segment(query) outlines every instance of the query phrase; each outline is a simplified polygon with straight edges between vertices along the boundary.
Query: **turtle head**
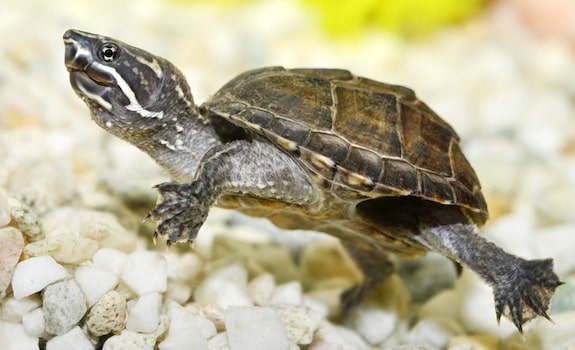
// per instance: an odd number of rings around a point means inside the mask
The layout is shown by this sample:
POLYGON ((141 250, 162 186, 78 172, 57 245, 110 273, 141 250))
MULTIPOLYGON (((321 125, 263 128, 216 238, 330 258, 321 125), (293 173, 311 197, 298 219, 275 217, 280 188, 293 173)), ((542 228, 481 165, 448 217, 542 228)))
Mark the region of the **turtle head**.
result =
POLYGON ((142 137, 146 130, 152 132, 189 111, 196 109, 189 87, 184 77, 178 69, 168 61, 141 49, 134 47, 112 38, 69 29, 63 36, 65 47, 65 64, 69 72, 71 84, 77 95, 81 97, 91 111, 92 117, 101 127, 114 134, 130 141, 135 137, 142 137))

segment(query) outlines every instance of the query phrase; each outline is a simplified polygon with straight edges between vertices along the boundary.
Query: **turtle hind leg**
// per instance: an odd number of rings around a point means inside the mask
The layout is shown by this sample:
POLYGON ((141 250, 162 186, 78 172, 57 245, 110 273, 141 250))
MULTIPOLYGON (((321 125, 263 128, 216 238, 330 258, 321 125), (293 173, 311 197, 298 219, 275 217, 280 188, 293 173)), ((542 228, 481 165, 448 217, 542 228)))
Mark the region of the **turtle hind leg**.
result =
POLYGON ((392 274, 394 270, 394 266, 387 253, 366 242, 358 242, 341 239, 342 244, 346 250, 351 256, 358 268, 362 271, 364 278, 362 282, 353 286, 342 293, 341 298, 341 317, 346 318, 350 313, 368 294, 374 290, 392 274))
POLYGON ((558 277, 553 271, 553 263, 551 259, 537 260, 522 260, 517 264, 506 274, 506 278, 496 281, 493 287, 497 319, 499 321, 502 314, 513 322, 520 332, 522 332, 522 325, 526 322, 539 316, 550 319, 547 313, 548 306, 556 288, 562 284, 558 277))
POLYGON ((557 275, 553 271, 553 263, 551 259, 537 260, 526 260, 508 253, 493 243, 480 236, 476 225, 469 223, 430 224, 428 221, 421 229, 421 233, 416 237, 421 243, 436 251, 457 261, 473 271, 487 283, 493 289, 497 319, 504 315, 512 321, 521 333, 525 323, 539 316, 549 319, 547 312, 552 297, 556 288, 562 284, 557 275))

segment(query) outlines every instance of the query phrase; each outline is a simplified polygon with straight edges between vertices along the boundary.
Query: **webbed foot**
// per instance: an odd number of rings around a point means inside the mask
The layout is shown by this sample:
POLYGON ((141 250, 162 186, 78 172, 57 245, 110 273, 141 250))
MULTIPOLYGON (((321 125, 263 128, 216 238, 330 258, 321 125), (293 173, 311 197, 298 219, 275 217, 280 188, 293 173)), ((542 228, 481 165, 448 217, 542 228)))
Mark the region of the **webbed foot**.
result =
POLYGON ((550 319, 547 313, 551 299, 556 288, 562 284, 558 277, 553 271, 553 263, 552 259, 546 259, 542 260, 524 260, 518 264, 516 270, 508 274, 509 278, 503 279, 495 283, 493 287, 497 319, 499 321, 502 315, 506 316, 513 322, 520 332, 524 331, 521 326, 530 320, 540 316, 550 319))
POLYGON ((171 182, 157 185, 155 187, 160 193, 160 198, 159 202, 156 206, 146 217, 155 221, 157 225, 154 235, 155 239, 157 236, 164 237, 169 245, 179 242, 187 241, 192 242, 197 235, 199 229, 206 219, 210 206, 202 197, 199 186, 194 183, 190 184, 180 184, 171 182))

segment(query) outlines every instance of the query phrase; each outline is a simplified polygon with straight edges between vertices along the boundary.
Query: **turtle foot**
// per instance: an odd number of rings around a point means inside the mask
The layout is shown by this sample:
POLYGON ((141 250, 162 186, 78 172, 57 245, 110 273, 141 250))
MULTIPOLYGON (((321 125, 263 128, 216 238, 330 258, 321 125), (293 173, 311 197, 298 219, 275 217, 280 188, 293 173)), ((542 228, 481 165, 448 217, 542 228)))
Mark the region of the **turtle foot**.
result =
POLYGON ((169 245, 182 241, 193 241, 197 235, 199 229, 206 219, 210 207, 199 200, 201 197, 193 184, 163 183, 155 186, 160 193, 160 200, 156 207, 145 217, 153 220, 158 223, 154 235, 155 239, 157 236, 164 237, 169 245))
POLYGON ((513 322, 520 332, 524 332, 522 326, 528 321, 540 316, 550 319, 547 313, 551 299, 556 288, 562 284, 558 277, 553 271, 553 263, 552 259, 546 259, 542 260, 524 260, 517 265, 516 269, 506 276, 510 276, 494 285, 494 295, 497 318, 498 322, 503 314, 513 322))

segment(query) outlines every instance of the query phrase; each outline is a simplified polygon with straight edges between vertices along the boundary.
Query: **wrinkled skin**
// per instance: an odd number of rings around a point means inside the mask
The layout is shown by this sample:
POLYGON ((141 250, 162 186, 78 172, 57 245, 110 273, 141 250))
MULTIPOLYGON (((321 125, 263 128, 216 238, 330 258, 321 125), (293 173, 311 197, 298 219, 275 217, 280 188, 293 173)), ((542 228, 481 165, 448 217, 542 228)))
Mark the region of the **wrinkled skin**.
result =
POLYGON ((310 69, 288 70, 278 67, 263 68, 242 74, 227 84, 202 106, 196 106, 184 77, 174 65, 158 56, 108 37, 72 30, 64 34, 65 62, 73 89, 89 108, 94 121, 107 131, 133 144, 148 154, 176 180, 156 186, 162 198, 148 216, 157 222, 156 235, 166 238, 169 244, 181 241, 193 241, 212 206, 233 208, 249 215, 265 217, 281 228, 318 230, 338 237, 364 274, 364 281, 342 294, 343 314, 347 312, 394 271, 387 252, 410 256, 434 250, 475 272, 493 289, 497 320, 505 314, 521 332, 524 323, 539 316, 548 317, 547 310, 555 290, 561 283, 553 270, 552 259, 526 260, 507 253, 478 234, 478 228, 487 218, 487 209, 475 173, 463 155, 456 133, 408 89, 356 77, 347 71, 330 69, 310 69))

